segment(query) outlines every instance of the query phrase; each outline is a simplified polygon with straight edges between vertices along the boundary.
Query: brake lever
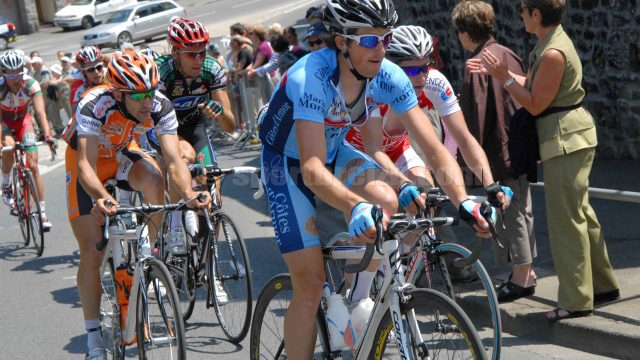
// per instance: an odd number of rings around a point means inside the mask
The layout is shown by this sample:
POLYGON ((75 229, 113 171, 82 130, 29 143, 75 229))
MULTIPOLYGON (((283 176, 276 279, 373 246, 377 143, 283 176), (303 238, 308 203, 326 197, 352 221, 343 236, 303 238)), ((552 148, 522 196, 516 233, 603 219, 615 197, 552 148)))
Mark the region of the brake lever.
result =
POLYGON ((504 249, 504 246, 499 239, 499 237, 496 229, 495 224, 491 218, 491 215, 494 210, 488 201, 485 200, 481 203, 480 212, 487 222, 493 239, 496 243, 500 249, 504 249))

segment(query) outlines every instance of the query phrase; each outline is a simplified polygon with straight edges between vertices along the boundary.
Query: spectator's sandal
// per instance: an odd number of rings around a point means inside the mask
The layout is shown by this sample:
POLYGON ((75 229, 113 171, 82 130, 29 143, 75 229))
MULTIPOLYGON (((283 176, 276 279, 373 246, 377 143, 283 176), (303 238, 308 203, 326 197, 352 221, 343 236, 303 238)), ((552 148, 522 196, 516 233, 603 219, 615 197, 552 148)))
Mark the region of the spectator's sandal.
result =
POLYGON ((561 320, 569 319, 574 318, 585 317, 589 316, 593 314, 593 310, 570 311, 565 309, 555 308, 554 310, 545 314, 546 320, 553 322, 561 320), (562 316, 559 311, 564 311, 568 313, 562 316), (553 318, 548 316, 549 314, 554 314, 553 318))

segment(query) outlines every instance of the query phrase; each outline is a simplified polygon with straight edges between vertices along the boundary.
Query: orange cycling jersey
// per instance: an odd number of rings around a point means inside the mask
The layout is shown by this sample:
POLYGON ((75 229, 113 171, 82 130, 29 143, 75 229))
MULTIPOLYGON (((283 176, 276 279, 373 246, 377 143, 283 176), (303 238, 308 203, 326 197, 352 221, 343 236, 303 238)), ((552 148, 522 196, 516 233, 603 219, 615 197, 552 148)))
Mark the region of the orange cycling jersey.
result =
POLYGON ((140 123, 124 116, 126 112, 116 100, 108 86, 98 86, 85 93, 71 122, 63 134, 63 138, 73 150, 77 150, 77 135, 98 135, 99 150, 98 157, 103 158, 110 158, 115 157, 117 151, 126 148, 130 142, 136 140, 143 134, 153 128, 158 136, 166 134, 176 134, 178 125, 176 114, 170 101, 160 92, 156 92, 149 118, 140 123))

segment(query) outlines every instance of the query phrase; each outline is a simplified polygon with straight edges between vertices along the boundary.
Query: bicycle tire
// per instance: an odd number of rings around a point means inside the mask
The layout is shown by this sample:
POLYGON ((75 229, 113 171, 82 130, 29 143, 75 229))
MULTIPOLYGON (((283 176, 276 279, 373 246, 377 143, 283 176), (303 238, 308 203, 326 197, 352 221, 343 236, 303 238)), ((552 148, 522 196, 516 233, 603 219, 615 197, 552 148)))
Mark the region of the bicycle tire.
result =
POLYGON ((100 274, 102 291, 99 314, 100 330, 101 336, 107 352, 111 354, 113 360, 123 360, 125 357, 125 347, 122 342, 122 332, 120 318, 121 316, 120 307, 118 303, 115 287, 116 282, 114 272, 112 259, 109 259, 103 272, 100 274))
POLYGON ((25 194, 23 191, 22 183, 20 177, 18 173, 18 169, 15 164, 12 170, 12 179, 13 191, 14 203, 16 207, 17 215, 25 247, 29 245, 30 241, 30 228, 29 230, 30 223, 28 220, 27 222, 28 216, 25 210, 25 202, 24 200, 25 194))
MULTIPOLYGON (((411 298, 405 303, 400 303, 401 312, 403 316, 403 321, 407 323, 407 316, 414 313, 424 341, 421 345, 417 343, 415 335, 411 334, 410 344, 414 344, 413 349, 413 359, 426 358, 428 351, 429 359, 468 359, 485 360, 487 357, 481 341, 471 321, 461 308, 447 296, 437 291, 430 289, 413 289, 406 294, 411 298)), ((396 346, 387 347, 390 333, 394 326, 391 320, 390 312, 387 312, 377 326, 374 345, 368 358, 375 360, 395 358, 401 357, 396 346)), ((413 331, 408 327, 409 332, 413 331)))
POLYGON ((29 215, 30 229, 29 233, 37 253, 38 257, 42 256, 44 249, 44 231, 42 225, 42 213, 38 194, 35 181, 31 171, 27 169, 24 173, 25 182, 24 185, 27 190, 29 195, 27 196, 28 200, 25 204, 29 215))
POLYGON ((211 242, 207 267, 208 271, 209 296, 222 329, 229 341, 236 344, 242 341, 248 333, 251 321, 252 305, 252 280, 250 263, 246 246, 244 239, 232 219, 226 213, 218 213, 213 215, 214 220, 214 237, 211 242), (223 304, 220 300, 219 292, 216 282, 217 280, 226 293, 227 302, 223 304))
POLYGON ((146 258, 143 265, 146 269, 145 274, 145 284, 153 287, 154 298, 147 296, 147 289, 138 288, 137 299, 136 327, 138 354, 140 359, 156 358, 161 353, 160 358, 166 358, 182 360, 186 359, 186 343, 184 323, 178 301, 176 290, 168 270, 160 260, 153 258, 146 258), (161 288, 164 287, 164 294, 161 288))
MULTIPOLYGON (((500 311, 493 283, 483 264, 478 260, 472 265, 465 268, 478 278, 478 281, 466 283, 452 281, 447 266, 447 262, 451 263, 453 259, 471 257, 471 251, 459 244, 445 243, 435 247, 435 256, 432 260, 435 271, 439 276, 436 278, 431 275, 431 287, 447 295, 452 299, 468 314, 474 314, 473 322, 478 330, 485 328, 490 330, 480 332, 483 343, 490 351, 492 359, 496 360, 500 359, 502 342, 502 328, 500 311)), ((417 271, 418 278, 410 280, 417 286, 426 288, 426 284, 423 280, 426 275, 424 268, 424 263, 421 259, 417 271)))
POLYGON ((196 283, 194 259, 195 254, 195 249, 189 249, 187 254, 179 256, 171 256, 164 261, 171 275, 175 285, 183 319, 185 322, 192 316, 196 298, 196 283))
MULTIPOLYGON (((250 341, 250 360, 283 360, 288 358, 284 346, 284 316, 289 305, 292 294, 291 278, 289 274, 285 273, 274 276, 269 280, 258 297, 251 324, 250 341)), ((328 359, 329 345, 328 330, 320 308, 316 317, 319 326, 314 359, 328 359)))

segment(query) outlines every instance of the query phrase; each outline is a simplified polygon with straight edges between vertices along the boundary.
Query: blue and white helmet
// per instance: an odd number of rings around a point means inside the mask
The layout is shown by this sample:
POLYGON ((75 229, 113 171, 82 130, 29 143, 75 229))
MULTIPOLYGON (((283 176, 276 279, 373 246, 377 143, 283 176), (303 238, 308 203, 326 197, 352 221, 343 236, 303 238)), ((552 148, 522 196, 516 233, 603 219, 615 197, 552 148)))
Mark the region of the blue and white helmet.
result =
POLYGON ((25 62, 24 55, 15 50, 10 50, 5 52, 0 55, 0 68, 5 71, 21 69, 25 66, 25 62))
POLYGON ((150 48, 145 48, 138 51, 142 54, 154 60, 158 59, 160 56, 160 54, 154 50, 150 48))

